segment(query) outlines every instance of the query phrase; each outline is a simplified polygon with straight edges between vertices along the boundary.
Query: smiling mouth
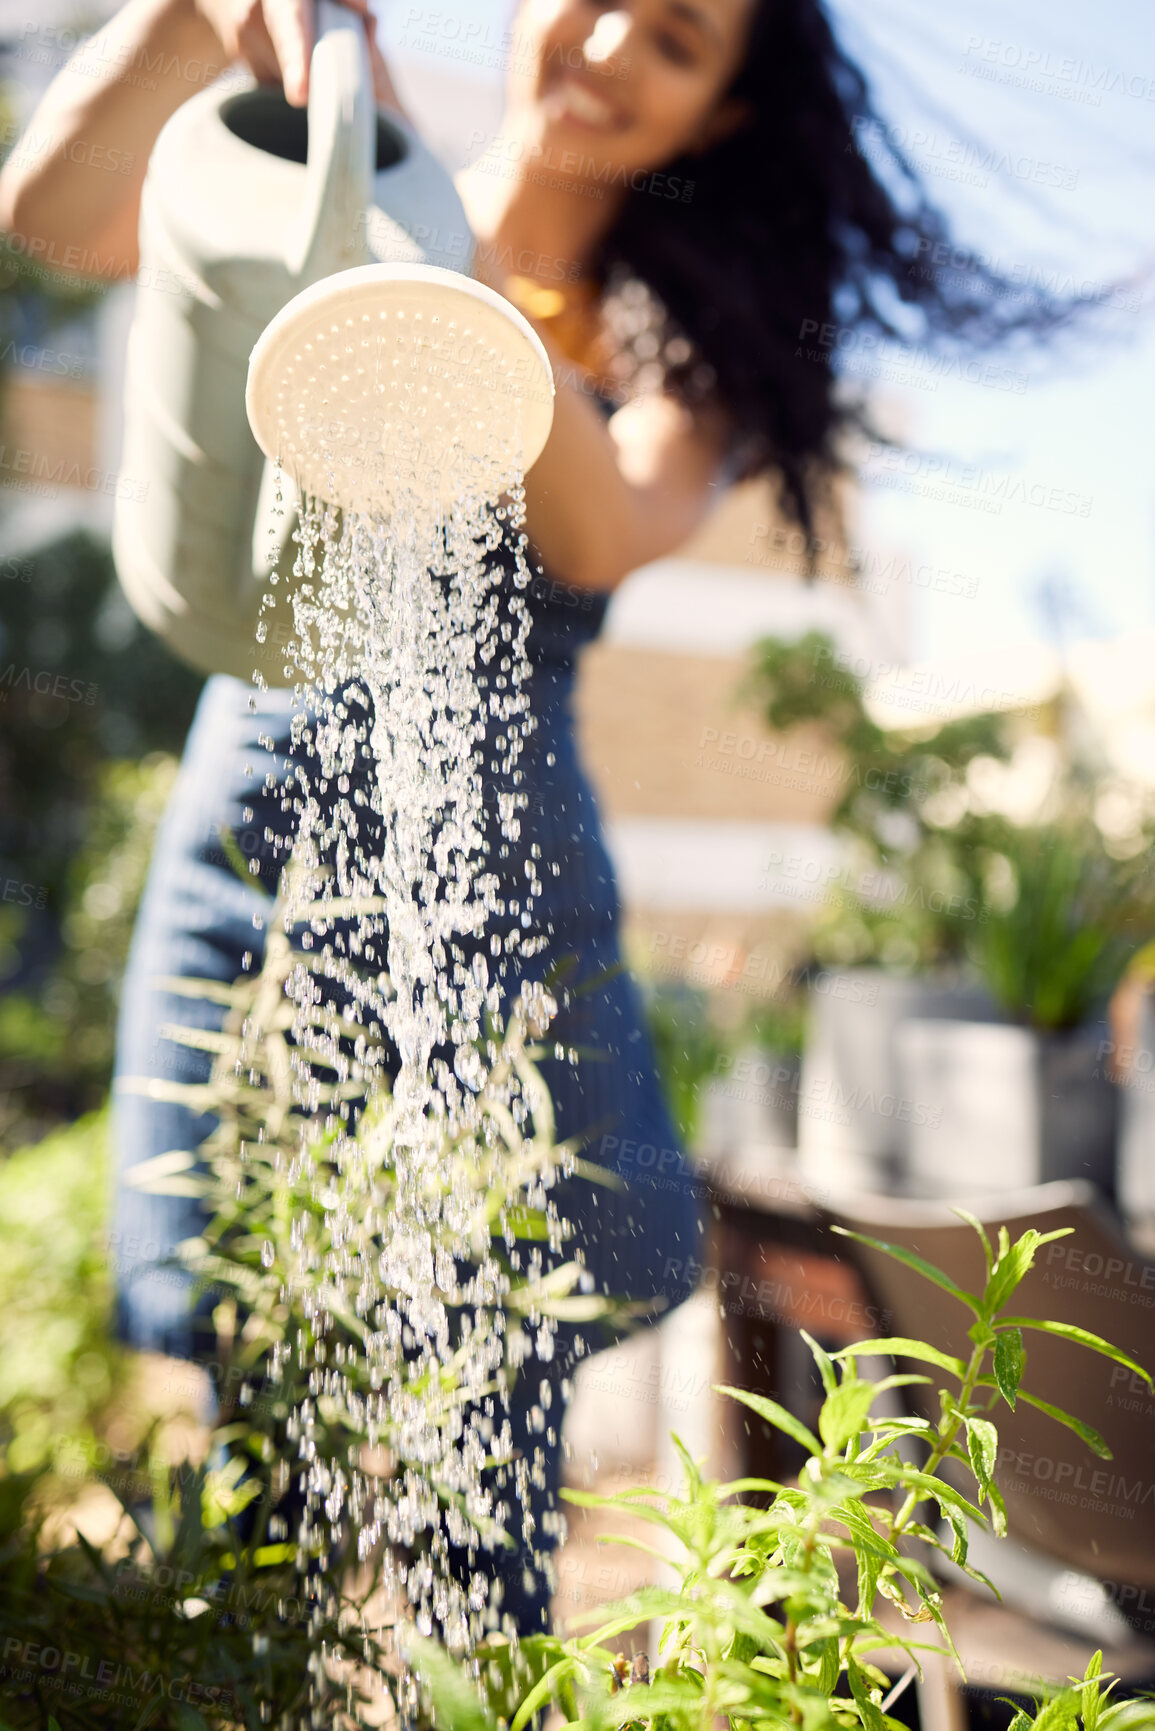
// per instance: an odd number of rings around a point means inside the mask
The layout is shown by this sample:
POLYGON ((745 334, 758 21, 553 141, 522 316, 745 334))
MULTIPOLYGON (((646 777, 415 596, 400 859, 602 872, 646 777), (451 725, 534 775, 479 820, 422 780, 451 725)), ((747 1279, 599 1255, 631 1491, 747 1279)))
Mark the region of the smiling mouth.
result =
POLYGON ((621 130, 626 122, 618 107, 607 100, 582 80, 566 74, 554 87, 545 98, 546 110, 551 119, 575 123, 580 127, 605 132, 621 130))

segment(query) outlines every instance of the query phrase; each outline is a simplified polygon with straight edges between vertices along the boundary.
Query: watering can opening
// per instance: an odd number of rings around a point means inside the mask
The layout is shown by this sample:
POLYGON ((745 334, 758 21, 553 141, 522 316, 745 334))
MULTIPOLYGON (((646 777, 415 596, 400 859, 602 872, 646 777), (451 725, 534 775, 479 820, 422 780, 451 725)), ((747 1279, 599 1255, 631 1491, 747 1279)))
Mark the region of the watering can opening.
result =
MULTIPOLYGON (((290 105, 281 92, 268 87, 258 87, 235 94, 220 106, 220 118, 230 133, 242 142, 268 155, 302 165, 308 162, 309 131, 307 110, 290 105)), ((376 118, 375 172, 379 173, 403 162, 409 154, 409 146, 403 129, 378 111, 376 118)))

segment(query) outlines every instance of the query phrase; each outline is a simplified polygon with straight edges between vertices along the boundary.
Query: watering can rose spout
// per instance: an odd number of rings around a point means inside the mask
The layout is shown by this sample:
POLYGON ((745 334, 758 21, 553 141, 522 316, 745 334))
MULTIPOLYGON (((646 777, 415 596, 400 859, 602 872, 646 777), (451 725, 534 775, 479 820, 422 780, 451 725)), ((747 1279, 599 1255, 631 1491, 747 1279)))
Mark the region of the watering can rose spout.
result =
POLYGON ((516 483, 542 452, 553 420, 553 378, 548 356, 537 334, 518 311, 491 288, 435 266, 378 264, 334 274, 301 291, 275 317, 252 350, 246 399, 250 421, 260 446, 297 488, 345 510, 394 516, 419 493, 423 502, 442 493, 441 505, 451 511, 465 482, 480 496, 495 500, 516 483))

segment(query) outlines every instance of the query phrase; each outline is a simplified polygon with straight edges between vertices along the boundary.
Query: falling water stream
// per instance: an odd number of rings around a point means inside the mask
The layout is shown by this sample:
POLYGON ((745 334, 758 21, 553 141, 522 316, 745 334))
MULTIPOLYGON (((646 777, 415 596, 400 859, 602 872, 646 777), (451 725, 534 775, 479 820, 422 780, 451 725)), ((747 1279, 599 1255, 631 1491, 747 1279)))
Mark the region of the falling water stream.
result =
MULTIPOLYGON (((366 1341, 359 1379, 317 1350, 312 1397, 293 1420, 306 1491, 299 1560, 316 1573, 337 1541, 355 1534, 359 1556, 377 1558, 416 1626, 464 1649, 484 1625, 484 1582, 450 1574, 449 1547, 475 1547, 504 1527, 519 1543, 517 1487, 533 1463, 511 1463, 510 1493, 499 1501, 482 1469, 512 1452, 500 1402, 482 1400, 502 1365, 527 1354, 520 1328, 472 1326, 470 1302, 499 1303, 509 1274, 477 1232, 476 1194, 462 1193, 461 1147, 483 1154, 499 1121, 508 1141, 536 1133, 523 1075, 504 1060, 502 1038, 520 1015, 523 1032, 543 1034, 554 1007, 545 989, 521 984, 521 967, 547 945, 533 914, 547 862, 521 840, 523 762, 533 738, 520 427, 501 356, 463 354, 452 318, 414 344, 397 330, 356 339, 361 403, 378 387, 389 411, 356 457, 389 485, 371 509, 337 509, 312 496, 297 499, 295 573, 272 589, 258 635, 287 645, 285 675, 295 682, 294 759, 280 844, 293 854, 286 917, 303 952, 288 988, 294 1006, 295 1088, 315 1127, 297 1157, 305 1171, 324 1131, 328 1266, 298 1265, 295 1277, 307 1314, 322 1318, 336 1288, 354 1273, 366 1341), (316 1398, 360 1405, 370 1441, 385 1435, 405 1469, 383 1479, 329 1462, 309 1446, 316 1398), (489 362, 495 413, 464 442, 430 424, 431 379, 452 390, 455 369, 489 362), (415 1385, 419 1374, 449 1370, 479 1398, 449 1421, 415 1385), (315 1059, 320 1038, 324 1063, 357 1088, 338 1114, 320 1108, 315 1059), (393 1201, 383 1236, 380 1156, 388 1155, 393 1201)), ((552 1354, 548 1318, 535 1317, 537 1354, 552 1354)), ((328 425, 323 431, 344 464, 350 455, 328 425)))

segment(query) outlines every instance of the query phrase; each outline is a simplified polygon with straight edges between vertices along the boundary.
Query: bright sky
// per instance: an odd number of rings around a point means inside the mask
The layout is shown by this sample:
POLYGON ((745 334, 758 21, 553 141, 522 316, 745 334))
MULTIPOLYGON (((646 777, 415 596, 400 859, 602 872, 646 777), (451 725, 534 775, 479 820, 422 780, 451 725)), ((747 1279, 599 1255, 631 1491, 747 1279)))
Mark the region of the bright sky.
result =
MULTIPOLYGON (((1155 227, 1151 222, 1155 135, 1155 8, 1144 0, 964 0, 936 10, 921 0, 832 0, 845 41, 872 77, 878 104, 965 242, 1009 270, 1108 285, 1147 266, 1152 280, 1130 287, 1123 307, 1027 370, 1019 359, 1004 359, 1003 386, 923 376, 916 387, 902 381, 908 369, 884 363, 879 384, 911 443, 934 456, 906 466, 881 465, 863 500, 864 543, 899 550, 933 571, 961 574, 963 594, 914 592, 911 647, 916 658, 954 656, 1038 637, 1050 629, 1036 592, 1044 579, 1062 596, 1070 636, 1105 636, 1155 624, 1155 227)), ((497 49, 511 13, 507 0, 440 0, 440 25, 431 0, 396 0, 381 8, 384 39, 404 66, 416 41, 427 45, 409 64, 498 85, 497 49), (467 67, 458 44, 470 24, 474 43, 494 45, 467 67)))
POLYGON ((867 15, 869 37, 851 19, 863 11, 842 0, 845 38, 875 72, 879 104, 898 127, 932 134, 915 152, 961 237, 1008 265, 1109 285, 1145 266, 1151 280, 1136 285, 1125 309, 1095 323, 1102 339, 1061 344, 1015 391, 944 381, 935 392, 906 390, 902 400, 911 439, 955 456, 955 474, 966 464, 1028 483, 993 516, 974 508, 974 488, 957 489, 950 503, 910 491, 874 491, 869 516, 881 532, 933 564, 953 567, 979 580, 973 598, 920 595, 915 612, 915 652, 936 656, 1020 641, 1047 629, 1035 597, 1040 580, 1051 579, 1068 597, 1068 630, 1079 637, 1110 635, 1155 624, 1155 243, 1151 192, 1155 153, 1155 9, 1141 0, 971 0, 937 11, 915 0, 877 0, 867 15), (1010 171, 983 172, 977 165, 993 148, 1006 155, 1010 171), (1019 176, 1035 172, 1058 184, 1038 188, 1019 176), (1023 90, 1012 81, 1025 78, 1041 87, 1023 90), (1051 508, 1055 496, 1076 511, 1051 508))

